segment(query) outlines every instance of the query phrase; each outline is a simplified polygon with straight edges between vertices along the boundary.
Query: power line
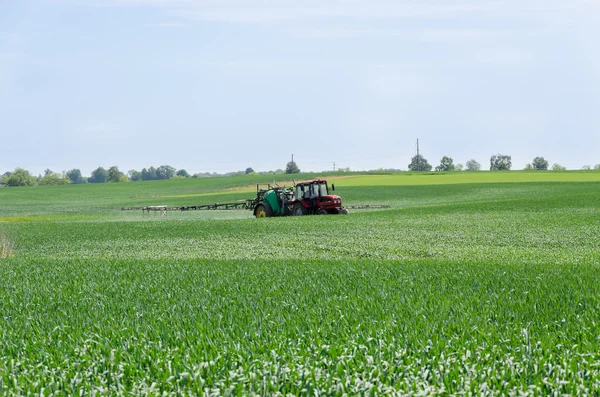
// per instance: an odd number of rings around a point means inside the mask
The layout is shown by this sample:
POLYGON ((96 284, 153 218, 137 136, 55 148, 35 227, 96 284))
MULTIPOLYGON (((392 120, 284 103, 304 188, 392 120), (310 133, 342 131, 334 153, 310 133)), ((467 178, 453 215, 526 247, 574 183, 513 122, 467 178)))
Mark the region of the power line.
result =
POLYGON ((419 146, 419 139, 417 139, 417 171, 420 171, 420 163, 419 146))

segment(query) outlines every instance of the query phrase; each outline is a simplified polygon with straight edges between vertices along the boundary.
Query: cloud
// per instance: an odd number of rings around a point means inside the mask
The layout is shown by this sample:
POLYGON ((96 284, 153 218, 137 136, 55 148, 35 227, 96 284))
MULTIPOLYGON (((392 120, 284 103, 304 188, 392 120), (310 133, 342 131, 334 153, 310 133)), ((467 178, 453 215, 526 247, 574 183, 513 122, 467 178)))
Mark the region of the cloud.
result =
MULTIPOLYGON (((389 19, 422 17, 439 18, 454 16, 470 12, 490 10, 496 8, 497 1, 485 0, 474 1, 458 0, 450 0, 446 1, 438 0, 421 3, 404 0, 306 0, 301 2, 290 0, 280 0, 276 2, 265 0, 256 0, 251 2, 239 0, 83 0, 75 3, 93 6, 124 7, 154 7, 167 9, 171 15, 183 17, 191 19, 230 22, 283 22, 287 21, 326 18, 389 19)), ((74 0, 54 0, 63 3, 74 0)))
POLYGON ((0 41, 10 41, 15 40, 21 38, 21 35, 16 33, 1 33, 0 31, 0 41))
POLYGON ((381 0, 363 1, 339 1, 306 1, 302 3, 283 1, 276 4, 269 2, 253 2, 251 6, 245 3, 231 1, 222 3, 214 2, 184 6, 172 7, 173 15, 199 20, 205 20, 227 22, 268 23, 339 18, 344 19, 355 19, 366 20, 381 19, 390 20, 404 18, 442 18, 479 10, 485 9, 485 6, 466 3, 441 3, 437 5, 413 3, 398 1, 393 2, 381 0))
POLYGON ((181 28, 186 26, 185 24, 176 22, 160 22, 162 23, 147 24, 146 26, 150 27, 159 28, 181 28))
POLYGON ((16 60, 19 56, 19 54, 15 53, 0 53, 0 61, 9 61, 16 60))
POLYGON ((102 122, 97 123, 89 124, 82 128, 83 132, 94 134, 100 133, 101 134, 105 134, 118 133, 123 129, 119 126, 102 122))
POLYGON ((500 29, 464 28, 460 27, 452 28, 382 28, 370 25, 368 26, 363 25, 359 26, 348 24, 332 24, 320 25, 312 24, 310 25, 298 24, 288 26, 288 30, 292 36, 311 39, 344 39, 367 38, 391 38, 402 41, 440 43, 454 42, 458 41, 463 42, 488 40, 517 38, 521 37, 522 32, 512 29, 500 29))
POLYGON ((522 11, 556 11, 581 8, 587 6, 595 7, 600 4, 600 0, 574 0, 567 2, 560 0, 529 0, 525 2, 514 0, 430 0, 426 2, 420 2, 405 0, 306 0, 302 1, 292 0, 255 0, 251 2, 247 0, 77 0, 53 0, 57 2, 98 6, 129 7, 157 7, 172 10, 178 15, 207 20, 259 22, 280 20, 281 21, 308 18, 332 18, 391 19, 409 17, 449 17, 471 12, 518 13, 522 11))

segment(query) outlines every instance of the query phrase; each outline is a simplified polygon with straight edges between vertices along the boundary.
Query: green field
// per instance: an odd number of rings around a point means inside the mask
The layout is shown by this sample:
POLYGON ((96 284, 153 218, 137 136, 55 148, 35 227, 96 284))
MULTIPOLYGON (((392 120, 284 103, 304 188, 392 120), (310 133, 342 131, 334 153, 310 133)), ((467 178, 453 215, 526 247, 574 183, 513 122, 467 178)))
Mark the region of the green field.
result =
POLYGON ((165 217, 118 210, 125 205, 191 205, 251 198, 254 183, 272 181, 272 177, 241 177, 53 187, 0 188, 0 232, 5 242, 0 261, 0 395, 71 395, 75 394, 142 395, 253 395, 459 394, 504 395, 594 394, 600 386, 600 172, 465 172, 444 174, 335 175, 336 192, 349 204, 389 204, 390 209, 355 211, 346 216, 319 216, 254 219, 249 211, 174 212, 165 217))

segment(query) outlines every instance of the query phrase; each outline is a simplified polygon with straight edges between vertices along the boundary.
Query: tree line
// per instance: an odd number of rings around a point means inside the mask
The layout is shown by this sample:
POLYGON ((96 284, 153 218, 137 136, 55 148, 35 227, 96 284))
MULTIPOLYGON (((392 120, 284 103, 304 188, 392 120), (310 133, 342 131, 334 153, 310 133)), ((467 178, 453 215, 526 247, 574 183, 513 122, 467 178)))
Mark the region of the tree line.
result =
MULTIPOLYGON (((177 170, 169 165, 162 165, 158 167, 151 166, 140 171, 130 170, 126 173, 121 172, 118 166, 112 166, 107 169, 99 167, 92 171, 90 177, 84 177, 79 169, 73 169, 60 173, 55 172, 49 169, 45 170, 43 175, 34 176, 29 171, 22 168, 18 168, 11 172, 4 173, 0 179, 0 185, 11 186, 34 186, 95 183, 115 183, 132 181, 163 180, 175 178, 200 178, 230 176, 253 175, 257 174, 262 175, 295 174, 302 172, 295 162, 291 161, 286 164, 285 170, 279 169, 273 171, 255 172, 250 166, 244 171, 238 171, 221 174, 208 172, 191 174, 184 169, 177 170)), ((447 156, 443 156, 439 165, 434 168, 436 172, 456 171, 481 171, 481 164, 472 158, 464 164, 459 163, 455 165, 453 159, 447 156)), ((495 154, 490 157, 490 171, 511 170, 512 166, 511 155, 495 154)), ((414 156, 408 166, 409 171, 432 171, 433 167, 426 158, 419 154, 414 156)), ((549 170, 549 162, 542 157, 535 157, 532 162, 525 166, 524 170, 549 170)), ((555 163, 550 168, 554 171, 565 171, 565 167, 555 163)), ((592 170, 591 166, 585 165, 582 170, 592 170)), ((593 169, 600 170, 600 164, 596 164, 593 169)))
MULTIPOLYGON (((481 164, 473 159, 467 161, 465 166, 462 163, 454 164, 453 159, 447 156, 443 156, 439 164, 434 170, 438 172, 447 171, 481 171, 481 164)), ((512 159, 510 155, 497 154, 490 156, 490 171, 512 170, 512 159)), ((433 167, 422 155, 418 154, 413 157, 407 168, 411 171, 432 171, 433 167)), ((543 157, 535 157, 531 163, 526 164, 524 170, 549 170, 549 162, 543 157)), ((565 171, 567 168, 556 163, 552 165, 551 170, 556 171, 565 171)), ((591 170, 593 167, 585 165, 582 170, 591 170)), ((596 164, 593 168, 595 170, 600 170, 600 164, 596 164)))
POLYGON ((286 170, 280 169, 273 171, 255 172, 250 166, 244 171, 239 171, 224 173, 208 172, 191 174, 184 169, 177 170, 173 167, 169 165, 162 165, 158 167, 151 166, 140 171, 136 170, 130 170, 126 173, 122 172, 117 165, 107 168, 101 167, 94 169, 89 177, 84 177, 79 169, 73 169, 59 173, 46 169, 43 175, 36 176, 32 174, 27 170, 22 168, 17 168, 11 172, 5 172, 0 178, 0 185, 11 186, 33 186, 38 185, 42 186, 53 185, 97 183, 113 183, 134 181, 163 180, 177 178, 181 179, 186 178, 201 178, 231 176, 252 175, 258 174, 262 175, 290 173, 299 173, 300 170, 295 163, 289 162, 286 167, 286 170))

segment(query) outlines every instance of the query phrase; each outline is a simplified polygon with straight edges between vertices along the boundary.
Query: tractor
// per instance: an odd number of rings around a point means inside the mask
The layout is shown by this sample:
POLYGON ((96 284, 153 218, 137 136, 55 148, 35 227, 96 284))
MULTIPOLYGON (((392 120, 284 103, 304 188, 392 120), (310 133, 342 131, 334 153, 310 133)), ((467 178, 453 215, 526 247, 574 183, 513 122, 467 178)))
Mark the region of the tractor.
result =
MULTIPOLYGON (((122 207, 121 210, 140 210, 144 213, 154 211, 160 211, 162 215, 166 215, 169 211, 208 210, 251 210, 257 218, 277 216, 287 216, 292 215, 296 216, 314 214, 320 215, 331 214, 348 214, 347 208, 360 209, 389 208, 389 205, 380 205, 364 204, 347 207, 343 207, 341 197, 336 195, 330 195, 327 181, 319 179, 297 183, 294 181, 292 188, 282 187, 276 184, 270 185, 257 185, 256 197, 233 202, 178 206, 156 205, 136 207, 122 207)), ((333 183, 330 191, 336 191, 333 183)))
MULTIPOLYGON (((329 188, 326 180, 317 179, 316 180, 294 183, 293 189, 270 185, 266 188, 260 188, 257 184, 257 198, 253 200, 251 206, 254 210, 254 214, 257 218, 275 216, 285 216, 292 215, 297 216, 313 214, 319 215, 334 214, 347 214, 348 212, 342 205, 342 200, 340 196, 329 194, 329 188)), ((331 191, 335 190, 334 184, 331 191)))

